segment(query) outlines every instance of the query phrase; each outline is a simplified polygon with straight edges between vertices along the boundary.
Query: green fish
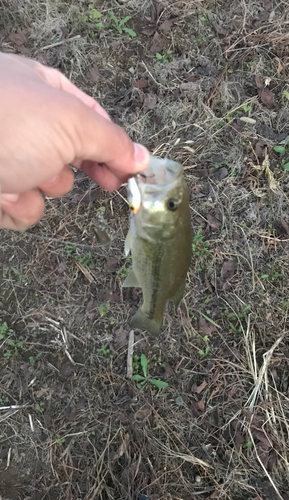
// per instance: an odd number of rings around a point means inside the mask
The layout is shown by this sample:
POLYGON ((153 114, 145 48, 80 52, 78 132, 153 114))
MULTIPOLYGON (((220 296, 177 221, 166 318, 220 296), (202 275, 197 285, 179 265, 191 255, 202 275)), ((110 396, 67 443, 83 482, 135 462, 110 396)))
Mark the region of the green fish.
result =
POLYGON ((142 329, 155 336, 159 333, 162 324, 164 308, 168 300, 173 300, 176 309, 183 296, 187 271, 190 265, 192 235, 188 189, 183 174, 183 167, 176 162, 166 159, 160 159, 152 156, 149 167, 141 174, 136 175, 128 181, 128 199, 131 210, 130 227, 125 243, 125 255, 132 254, 132 269, 122 285, 126 287, 141 287, 143 296, 143 303, 131 320, 131 327, 142 329))

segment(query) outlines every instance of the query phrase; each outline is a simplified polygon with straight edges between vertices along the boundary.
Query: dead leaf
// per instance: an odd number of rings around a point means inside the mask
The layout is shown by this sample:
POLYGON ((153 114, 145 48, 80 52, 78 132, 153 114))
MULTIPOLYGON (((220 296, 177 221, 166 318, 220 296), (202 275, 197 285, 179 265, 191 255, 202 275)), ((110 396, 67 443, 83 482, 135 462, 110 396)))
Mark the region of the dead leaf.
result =
POLYGON ((195 406, 200 412, 204 412, 205 408, 205 406, 204 401, 200 400, 202 401, 195 402, 195 406))
POLYGON ((165 45, 165 41, 164 40, 158 32, 156 31, 153 37, 152 42, 150 49, 150 51, 154 54, 161 52, 165 45))
POLYGON ((199 74, 203 76, 207 76, 209 77, 213 76, 213 77, 217 75, 217 70, 215 66, 211 65, 206 65, 208 66, 198 66, 196 69, 198 73, 199 74))
POLYGON ((264 84, 263 83, 260 75, 256 75, 255 78, 256 85, 258 89, 263 90, 264 86, 264 84))
POLYGON ((159 30, 164 32, 168 32, 171 28, 175 20, 176 19, 169 19, 171 20, 166 20, 159 26, 159 30))
POLYGON ((107 262, 104 267, 105 271, 109 272, 113 272, 117 269, 116 268, 120 261, 120 259, 115 257, 113 257, 109 259, 108 258, 107 262))
POLYGON ((282 72, 283 68, 283 66, 279 58, 278 57, 274 57, 276 58, 273 58, 274 63, 277 64, 277 73, 281 74, 280 73, 282 72))
POLYGON ((269 109, 273 108, 274 106, 274 95, 271 90, 270 91, 268 87, 266 87, 261 91, 260 96, 261 102, 269 109))
POLYGON ((144 99, 143 106, 143 111, 145 112, 155 109, 157 104, 157 96, 154 94, 147 94, 144 99))
POLYGON ((185 91, 194 91, 199 90, 199 85, 198 81, 187 81, 189 82, 184 82, 180 84, 179 89, 185 91))
POLYGON ((205 380, 198 386, 195 384, 193 384, 192 388, 191 386, 191 391, 195 393, 200 394, 205 388, 208 384, 206 380, 205 380))
POLYGON ((203 336, 210 335, 215 331, 215 327, 211 322, 207 321, 204 317, 200 316, 199 321, 199 330, 198 328, 199 333, 203 336))
POLYGON ((237 267, 237 260, 235 259, 230 259, 226 261, 224 261, 224 262, 221 269, 221 275, 222 279, 226 281, 231 279, 234 275, 236 273, 237 267))
POLYGON ((91 299, 87 304, 86 309, 86 314, 88 318, 88 319, 93 320, 98 314, 98 303, 95 299, 91 299))
POLYGON ((93 83, 97 83, 99 81, 100 75, 97 65, 95 63, 91 65, 87 70, 86 76, 89 81, 93 83))
POLYGON ((207 220, 208 224, 211 228, 216 230, 220 228, 222 225, 222 221, 210 214, 207 215, 207 220))
POLYGON ((64 382, 65 381, 74 373, 74 367, 71 363, 67 362, 68 363, 63 364, 60 371, 60 380, 64 382))
POLYGON ((208 170, 207 170, 206 166, 199 166, 193 170, 194 175, 198 176, 200 178, 205 178, 209 176, 208 170))
POLYGON ((284 219, 281 219, 281 223, 280 221, 281 226, 288 235, 289 235, 289 227, 287 223, 284 219))
POLYGON ((142 89, 145 88, 149 86, 149 80, 147 79, 141 78, 143 79, 140 79, 136 81, 134 87, 135 85, 135 89, 136 88, 142 89))
POLYGON ((257 157, 261 164, 264 160, 265 156, 265 148, 267 145, 265 141, 261 140, 260 140, 258 141, 257 141, 254 147, 255 152, 257 157))
POLYGON ((154 25, 146 27, 142 30, 142 34, 146 35, 147 36, 151 36, 155 33, 156 29, 155 25, 154 25))
POLYGON ((216 170, 213 176, 214 181, 216 182, 220 182, 225 179, 228 175, 228 169, 225 167, 221 167, 216 170))
POLYGON ((27 41, 27 31, 25 30, 19 30, 16 32, 12 33, 11 32, 9 36, 9 40, 13 43, 18 46, 24 45, 27 41))
POLYGON ((139 409, 134 415, 135 420, 141 421, 145 420, 151 415, 151 411, 150 408, 145 408, 143 409, 139 409))
POLYGON ((114 342, 116 349, 120 349, 122 347, 126 346, 128 342, 128 331, 124 328, 121 326, 119 329, 115 330, 114 338, 114 342))

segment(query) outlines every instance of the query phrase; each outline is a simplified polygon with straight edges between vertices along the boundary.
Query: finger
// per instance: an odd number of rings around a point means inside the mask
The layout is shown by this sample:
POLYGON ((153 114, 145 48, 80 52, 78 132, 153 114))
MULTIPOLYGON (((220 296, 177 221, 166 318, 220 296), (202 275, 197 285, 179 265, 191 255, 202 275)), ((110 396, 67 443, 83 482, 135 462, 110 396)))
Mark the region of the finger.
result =
POLYGON ((49 181, 42 184, 38 187, 44 195, 51 197, 58 197, 62 196, 67 193, 72 189, 74 181, 74 175, 71 169, 67 166, 65 166, 58 175, 54 177, 49 181))
POLYGON ((72 119, 75 129, 75 134, 78 140, 75 143, 76 157, 66 162, 74 164, 75 160, 90 160, 99 164, 103 163, 120 179, 125 175, 133 175, 144 170, 148 167, 150 159, 150 155, 146 148, 139 144, 134 144, 122 128, 110 121, 106 120, 101 116, 86 106, 77 107, 76 102, 71 111, 74 115, 72 119))
POLYGON ((111 120, 109 116, 105 110, 101 106, 101 105, 90 96, 85 93, 78 88, 67 78, 60 72, 54 68, 50 68, 40 64, 38 68, 38 72, 43 79, 50 85, 59 89, 67 92, 72 94, 83 102, 84 104, 98 113, 103 117, 109 120, 111 120))
POLYGON ((32 190, 21 193, 18 197, 16 201, 11 201, 11 195, 1 194, 0 228, 18 230, 24 230, 39 221, 44 211, 44 200, 38 190, 32 190))
POLYGON ((121 179, 116 175, 109 169, 104 165, 100 165, 93 162, 86 161, 82 163, 81 168, 92 180, 105 189, 109 191, 113 191, 119 188, 123 182, 127 180, 127 175, 121 179))

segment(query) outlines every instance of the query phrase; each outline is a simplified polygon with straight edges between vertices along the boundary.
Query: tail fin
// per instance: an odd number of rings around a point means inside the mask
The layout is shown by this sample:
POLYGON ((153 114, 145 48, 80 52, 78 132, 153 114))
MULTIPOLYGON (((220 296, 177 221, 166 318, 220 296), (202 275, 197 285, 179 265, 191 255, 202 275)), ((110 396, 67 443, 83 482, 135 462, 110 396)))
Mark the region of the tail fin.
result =
POLYGON ((143 330, 145 330, 153 336, 157 336, 159 334, 162 323, 162 318, 158 319, 151 319, 143 312, 141 308, 139 308, 137 312, 134 315, 130 323, 130 324, 133 328, 137 328, 143 330))

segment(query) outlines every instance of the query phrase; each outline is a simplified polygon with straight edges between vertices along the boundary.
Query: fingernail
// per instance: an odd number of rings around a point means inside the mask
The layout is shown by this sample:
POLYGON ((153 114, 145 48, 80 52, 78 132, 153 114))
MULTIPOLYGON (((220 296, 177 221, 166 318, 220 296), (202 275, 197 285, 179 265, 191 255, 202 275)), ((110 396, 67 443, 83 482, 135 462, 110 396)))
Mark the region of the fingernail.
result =
POLYGON ((136 168, 140 170, 144 170, 148 165, 150 160, 150 156, 149 152, 145 147, 140 144, 136 143, 134 143, 134 156, 136 163, 136 168))
POLYGON ((19 194, 5 193, 6 194, 1 194, 0 200, 2 201, 0 202, 5 202, 12 203, 17 201, 19 197, 19 194))

